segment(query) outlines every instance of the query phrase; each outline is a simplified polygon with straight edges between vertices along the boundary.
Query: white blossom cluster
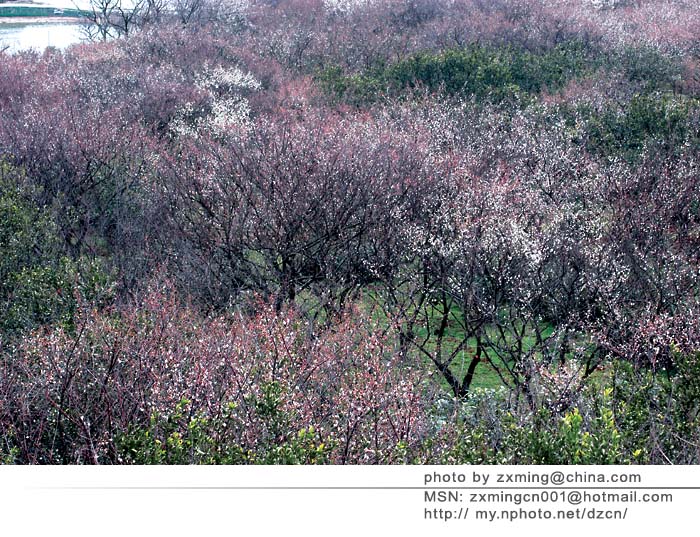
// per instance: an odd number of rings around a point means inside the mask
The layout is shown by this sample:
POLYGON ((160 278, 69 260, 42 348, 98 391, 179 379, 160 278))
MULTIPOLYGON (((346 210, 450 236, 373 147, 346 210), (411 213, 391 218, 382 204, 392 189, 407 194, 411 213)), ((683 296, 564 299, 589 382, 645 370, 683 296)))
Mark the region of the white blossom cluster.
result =
POLYGON ((213 135, 218 136, 225 134, 229 128, 247 129, 250 125, 250 106, 245 94, 251 91, 258 91, 262 86, 253 75, 235 67, 227 69, 217 67, 213 69, 206 68, 196 78, 196 86, 209 94, 209 110, 201 110, 192 103, 187 103, 180 109, 170 125, 172 132, 177 135, 195 138, 202 132, 207 132, 213 135))

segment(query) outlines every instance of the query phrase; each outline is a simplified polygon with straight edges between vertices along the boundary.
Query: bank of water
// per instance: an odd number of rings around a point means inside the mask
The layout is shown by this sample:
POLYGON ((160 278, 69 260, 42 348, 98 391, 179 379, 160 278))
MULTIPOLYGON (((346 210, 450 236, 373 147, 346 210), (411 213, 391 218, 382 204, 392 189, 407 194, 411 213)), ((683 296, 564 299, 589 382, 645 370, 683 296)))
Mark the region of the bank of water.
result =
POLYGON ((10 52, 33 49, 43 51, 48 47, 65 48, 75 43, 79 43, 84 36, 83 24, 72 22, 36 22, 26 23, 25 22, 0 22, 0 49, 7 47, 10 52))

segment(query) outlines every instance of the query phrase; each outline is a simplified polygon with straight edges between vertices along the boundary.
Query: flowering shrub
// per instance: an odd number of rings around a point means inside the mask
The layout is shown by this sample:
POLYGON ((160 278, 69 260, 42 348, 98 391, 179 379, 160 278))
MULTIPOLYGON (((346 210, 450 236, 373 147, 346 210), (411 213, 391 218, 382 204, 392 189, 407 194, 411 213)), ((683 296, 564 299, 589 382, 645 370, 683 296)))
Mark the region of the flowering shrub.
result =
POLYGON ((249 122, 250 109, 247 100, 241 95, 241 91, 260 90, 260 83, 250 74, 235 68, 227 70, 220 67, 210 71, 206 71, 196 76, 196 87, 210 94, 209 113, 195 110, 193 103, 187 102, 177 112, 170 126, 171 130, 176 134, 197 137, 199 130, 205 130, 214 135, 223 134, 231 126, 240 128, 246 126, 249 122))
POLYGON ((2 441, 22 462, 67 463, 142 462, 266 462, 281 461, 314 462, 309 456, 335 463, 384 463, 405 461, 426 434, 424 413, 427 400, 420 370, 394 352, 391 341, 370 323, 348 316, 317 335, 291 308, 277 314, 267 304, 257 304, 257 315, 203 319, 191 307, 179 305, 170 286, 152 289, 141 302, 120 311, 98 312, 87 307, 79 310, 73 333, 55 327, 27 336, 13 355, 3 354, 0 390, 3 396, 0 418, 2 441))

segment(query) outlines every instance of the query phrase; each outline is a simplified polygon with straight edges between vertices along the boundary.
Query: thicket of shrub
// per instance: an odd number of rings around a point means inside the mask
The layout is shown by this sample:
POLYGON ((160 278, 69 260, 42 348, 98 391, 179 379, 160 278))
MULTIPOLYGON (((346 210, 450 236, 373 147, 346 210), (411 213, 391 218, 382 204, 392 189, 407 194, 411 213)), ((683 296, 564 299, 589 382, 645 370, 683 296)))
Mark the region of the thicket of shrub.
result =
POLYGON ((195 17, 146 16, 122 38, 37 53, 0 54, 0 455, 4 463, 698 463, 698 353, 700 349, 700 117, 697 88, 698 40, 685 31, 700 19, 697 8, 676 8, 680 28, 661 39, 646 28, 612 24, 648 14, 644 5, 591 10, 587 2, 569 2, 569 12, 537 2, 459 0, 448 4, 411 0, 357 4, 292 0, 243 4, 235 12, 203 11, 195 17))

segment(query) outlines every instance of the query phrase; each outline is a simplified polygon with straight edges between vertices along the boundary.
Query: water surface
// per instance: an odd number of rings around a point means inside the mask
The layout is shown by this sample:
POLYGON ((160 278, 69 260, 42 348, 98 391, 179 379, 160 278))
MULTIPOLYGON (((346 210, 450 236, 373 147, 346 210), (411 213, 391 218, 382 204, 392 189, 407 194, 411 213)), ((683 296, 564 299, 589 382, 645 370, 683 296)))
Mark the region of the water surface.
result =
POLYGON ((33 49, 41 51, 50 46, 63 49, 72 44, 80 42, 84 35, 82 29, 84 25, 73 22, 27 23, 8 23, 2 22, 0 26, 0 50, 8 45, 11 52, 33 49))

